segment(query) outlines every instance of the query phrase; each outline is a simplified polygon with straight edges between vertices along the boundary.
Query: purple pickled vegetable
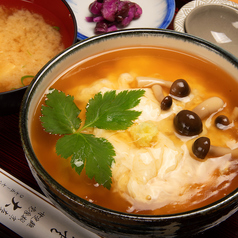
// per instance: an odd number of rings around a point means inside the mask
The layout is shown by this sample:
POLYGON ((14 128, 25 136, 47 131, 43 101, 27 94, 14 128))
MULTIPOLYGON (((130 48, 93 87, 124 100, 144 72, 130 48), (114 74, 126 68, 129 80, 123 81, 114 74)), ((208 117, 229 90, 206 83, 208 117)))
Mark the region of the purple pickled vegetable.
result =
POLYGON ((108 31, 108 27, 107 23, 103 22, 97 22, 96 25, 95 30, 95 34, 99 34, 106 33, 108 31))
POLYGON ((118 8, 116 15, 116 19, 114 19, 118 22, 122 22, 124 18, 128 16, 129 8, 129 2, 127 1, 121 1, 123 2, 119 2, 118 7, 118 8))
POLYGON ((112 22, 115 21, 116 14, 118 7, 119 0, 104 0, 102 8, 101 13, 104 18, 105 19, 112 22))
POLYGON ((93 16, 91 17, 86 17, 87 22, 92 22, 92 21, 96 23, 95 32, 95 34, 99 34, 117 30, 119 28, 117 27, 122 28, 128 26, 132 20, 137 19, 141 16, 142 12, 142 8, 137 4, 133 2, 128 1, 112 0, 95 0, 94 2, 90 4, 89 9, 93 16))
POLYGON ((135 8, 136 8, 135 12, 134 19, 138 19, 141 15, 142 13, 142 9, 139 5, 135 3, 135 8))
POLYGON ((93 2, 89 5, 89 11, 94 15, 101 15, 101 10, 103 5, 104 4, 97 1, 95 1, 93 2))
POLYGON ((116 25, 113 25, 109 27, 108 28, 107 32, 110 32, 118 30, 117 29, 116 25))
POLYGON ((100 22, 104 21, 104 20, 103 16, 98 16, 93 18, 93 22, 100 22))
POLYGON ((120 27, 125 27, 129 25, 130 23, 134 18, 136 10, 136 7, 134 3, 129 3, 129 9, 128 14, 123 20, 120 24, 120 27))
POLYGON ((87 22, 94 22, 94 17, 87 17, 85 18, 87 22))

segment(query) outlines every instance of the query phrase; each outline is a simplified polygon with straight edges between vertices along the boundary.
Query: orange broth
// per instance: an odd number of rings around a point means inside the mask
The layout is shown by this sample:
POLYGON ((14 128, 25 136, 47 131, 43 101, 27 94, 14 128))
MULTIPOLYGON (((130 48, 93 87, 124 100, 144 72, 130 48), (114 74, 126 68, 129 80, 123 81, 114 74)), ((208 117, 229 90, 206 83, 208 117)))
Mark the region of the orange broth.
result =
MULTIPOLYGON (((88 86, 97 80, 103 78, 117 79, 121 73, 130 73, 134 76, 148 76, 160 78, 170 81, 175 81, 176 79, 183 78, 193 87, 197 85, 204 85, 204 94, 207 93, 217 95, 226 102, 226 106, 222 112, 229 116, 234 107, 238 105, 238 83, 225 72, 212 63, 196 57, 172 50, 155 48, 130 48, 132 49, 116 50, 105 54, 97 55, 92 59, 79 63, 74 67, 62 75, 51 87, 61 90, 67 94, 74 95, 77 91, 77 84, 88 86)), ((33 120, 31 138, 34 150, 37 157, 47 172, 58 182, 64 187, 78 196, 103 207, 118 211, 127 212, 131 205, 118 194, 101 186, 97 186, 95 181, 88 179, 84 171, 80 176, 70 167, 70 159, 66 160, 56 155, 55 150, 55 145, 59 136, 49 134, 44 131, 39 120, 40 114, 40 107, 44 103, 45 97, 43 97, 36 110, 33 120)), ((198 208, 202 206, 207 205, 220 199, 237 188, 238 180, 238 175, 232 181, 227 187, 222 185, 218 188, 212 188, 205 186, 203 193, 199 193, 184 204, 169 204, 159 209, 143 211, 134 211, 134 213, 147 214, 169 214, 181 212, 198 208), (207 191, 215 191, 207 197, 207 191), (202 202, 198 201, 202 198, 202 202), (195 204, 193 200, 197 200, 195 204)), ((238 141, 237 124, 233 128, 223 131, 214 128, 215 133, 219 136, 224 133, 238 141)), ((77 106, 81 109, 84 109, 86 105, 81 105, 76 101, 77 106)), ((86 110, 82 110, 80 116, 81 120, 86 110)), ((214 174, 214 180, 218 176, 222 176, 219 174, 214 174)), ((238 174, 238 167, 237 165, 236 170, 238 174)), ((195 185, 194 187, 202 185, 195 185)), ((237 160, 238 158, 232 158, 237 160)))

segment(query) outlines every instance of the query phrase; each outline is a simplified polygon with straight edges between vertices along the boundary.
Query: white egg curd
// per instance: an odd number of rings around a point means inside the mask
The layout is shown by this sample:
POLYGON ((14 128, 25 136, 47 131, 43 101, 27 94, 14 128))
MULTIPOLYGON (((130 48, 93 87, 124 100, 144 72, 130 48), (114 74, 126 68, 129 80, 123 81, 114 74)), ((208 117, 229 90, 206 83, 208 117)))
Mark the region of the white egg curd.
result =
MULTIPOLYGON (((94 128, 92 133, 97 137, 103 137, 109 140, 114 147, 116 152, 115 161, 112 168, 113 191, 120 193, 131 205, 127 212, 146 210, 155 210, 170 204, 183 204, 188 201, 196 203, 196 199, 191 198, 201 196, 205 187, 215 188, 228 186, 231 180, 237 175, 231 170, 237 166, 237 160, 232 160, 232 153, 237 153, 238 142, 225 134, 214 133, 215 127, 211 122, 216 113, 222 110, 224 104, 220 98, 221 104, 219 108, 211 109, 201 104, 204 100, 201 95, 201 91, 191 85, 191 90, 188 95, 181 97, 170 94, 172 98, 172 104, 165 110, 161 110, 161 104, 153 88, 153 79, 143 78, 148 84, 142 82, 140 77, 136 78, 126 73, 121 75, 116 83, 105 79, 96 82, 88 88, 80 89, 80 93, 75 96, 75 100, 88 102, 86 101, 99 91, 104 92, 116 88, 118 92, 126 89, 131 91, 130 83, 138 81, 137 84, 146 91, 140 102, 133 110, 141 111, 141 114, 131 127, 124 131, 111 131, 94 128), (197 105, 201 105, 203 111, 209 110, 208 115, 202 117, 203 127, 202 131, 193 135, 186 135, 175 130, 174 119, 177 114, 184 109, 192 111, 197 105), (201 136, 204 137, 208 136, 214 145, 220 147, 224 145, 228 148, 223 148, 226 152, 219 152, 213 155, 209 155, 204 159, 195 156, 192 150, 194 141, 201 136)), ((205 196, 200 197, 204 200, 216 193, 216 189, 208 189, 205 196)), ((164 82, 158 83, 162 85, 162 94, 164 91, 164 82)), ((211 146, 210 150, 215 149, 211 146)), ((196 109, 199 115, 200 112, 196 109)))

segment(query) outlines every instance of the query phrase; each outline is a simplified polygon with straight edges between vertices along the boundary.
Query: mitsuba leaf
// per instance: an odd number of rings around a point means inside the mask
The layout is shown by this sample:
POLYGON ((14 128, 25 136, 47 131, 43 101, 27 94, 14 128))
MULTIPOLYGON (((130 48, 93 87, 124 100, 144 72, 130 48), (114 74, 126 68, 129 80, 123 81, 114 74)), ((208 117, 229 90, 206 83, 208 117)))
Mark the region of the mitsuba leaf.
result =
POLYGON ((72 168, 75 169, 76 172, 80 175, 84 167, 85 163, 85 161, 84 161, 82 157, 81 159, 81 152, 79 151, 75 153, 74 154, 71 159, 70 163, 72 168))
POLYGON ((40 119, 45 130, 50 133, 62 135, 63 134, 70 134, 76 132, 79 128, 81 123, 81 119, 77 117, 79 116, 80 111, 73 101, 75 97, 71 96, 67 96, 62 92, 57 91, 59 90, 52 89, 48 95, 47 93, 47 99, 49 100, 45 100, 46 106, 42 105, 42 115, 43 115, 40 119))
POLYGON ((87 158, 86 161, 86 173, 91 180, 94 177, 97 182, 102 185, 108 189, 110 189, 111 185, 111 175, 112 177, 111 167, 112 163, 115 159, 112 157, 116 155, 113 147, 111 143, 105 139, 103 138, 98 138, 91 134, 84 134, 85 139, 87 142, 87 146, 85 147, 86 151, 87 158))
POLYGON ((67 96, 62 92, 52 89, 48 95, 47 93, 47 99, 42 107, 42 116, 40 119, 46 131, 53 134, 64 135, 56 142, 56 154, 66 159, 71 158, 71 166, 79 175, 84 168, 88 177, 95 180, 98 184, 102 185, 108 189, 110 189, 112 181, 111 178, 112 177, 111 166, 114 160, 115 152, 111 143, 104 138, 98 138, 91 134, 82 133, 83 130, 89 127, 96 127, 101 129, 114 130, 124 130, 133 124, 133 120, 137 119, 141 112, 130 110, 134 107, 139 104, 141 95, 142 97, 146 91, 142 90, 125 90, 116 95, 116 90, 109 91, 103 94, 101 93, 96 94, 94 98, 89 100, 86 110, 86 120, 84 126, 80 128, 82 120, 78 116, 81 112, 75 104, 73 96, 67 96))
POLYGON ((121 92, 116 95, 116 90, 111 90, 113 91, 108 91, 103 94, 99 93, 94 96, 94 98, 90 99, 87 106, 85 126, 83 127, 96 127, 101 129, 112 130, 125 130, 133 124, 133 120, 137 119, 142 112, 137 111, 129 110, 139 104, 140 100, 139 98, 144 95, 145 91, 143 90, 125 90, 121 92))
POLYGON ((114 161, 113 156, 115 156, 115 152, 113 147, 110 142, 103 138, 98 138, 91 134, 76 133, 71 135, 66 135, 58 140, 56 146, 56 150, 57 154, 66 159, 71 156, 71 165, 79 175, 80 174, 85 165, 86 173, 90 179, 94 178, 99 184, 109 189, 111 185, 111 178, 112 174, 110 169, 113 161, 114 161))
POLYGON ((66 159, 75 154, 75 153, 79 153, 81 150, 82 157, 81 155, 82 159, 84 157, 85 159, 85 154, 83 154, 85 146, 85 141, 83 135, 79 134, 81 133, 78 133, 74 134, 66 135, 57 140, 56 147, 56 153, 62 157, 66 159))

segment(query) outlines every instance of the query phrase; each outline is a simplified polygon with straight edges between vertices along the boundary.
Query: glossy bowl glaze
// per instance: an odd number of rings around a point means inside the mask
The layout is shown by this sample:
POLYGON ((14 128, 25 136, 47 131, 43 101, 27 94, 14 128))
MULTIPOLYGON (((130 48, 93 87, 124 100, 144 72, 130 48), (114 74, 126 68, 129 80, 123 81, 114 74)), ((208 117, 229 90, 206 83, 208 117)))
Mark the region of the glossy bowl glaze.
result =
MULTIPOLYGON (((49 1, 45 0, 30 0, 26 1, 22 0, 1 0, 0 5, 11 8, 22 9, 27 9, 35 13, 37 13, 43 16, 46 22, 52 25, 59 26, 60 31, 65 48, 67 48, 73 44, 77 42, 77 26, 76 19, 73 12, 68 4, 65 0, 53 0, 49 1)), ((17 89, 5 92, 0 92, 0 115, 4 115, 14 113, 19 111, 20 106, 23 95, 27 87, 25 85, 24 87, 17 89)))
POLYGON ((136 45, 145 46, 152 46, 169 48, 191 54, 196 55, 212 62, 227 72, 238 81, 238 60, 229 53, 218 47, 201 39, 182 33, 177 33, 173 31, 152 29, 133 29, 109 33, 104 35, 93 37, 80 42, 69 48, 50 62, 40 71, 26 91, 23 101, 20 114, 20 132, 24 151, 31 170, 34 176, 45 195, 64 213, 80 225, 94 232, 102 237, 167 237, 189 237, 212 227, 223 221, 233 214, 238 210, 238 189, 237 189, 222 199, 205 207, 187 212, 169 215, 143 215, 122 213, 104 208, 91 203, 71 193, 55 181, 44 169, 36 157, 32 148, 30 134, 33 114, 36 106, 45 91, 53 81, 64 71, 81 60, 101 52, 111 50, 122 47, 131 47, 136 45))

